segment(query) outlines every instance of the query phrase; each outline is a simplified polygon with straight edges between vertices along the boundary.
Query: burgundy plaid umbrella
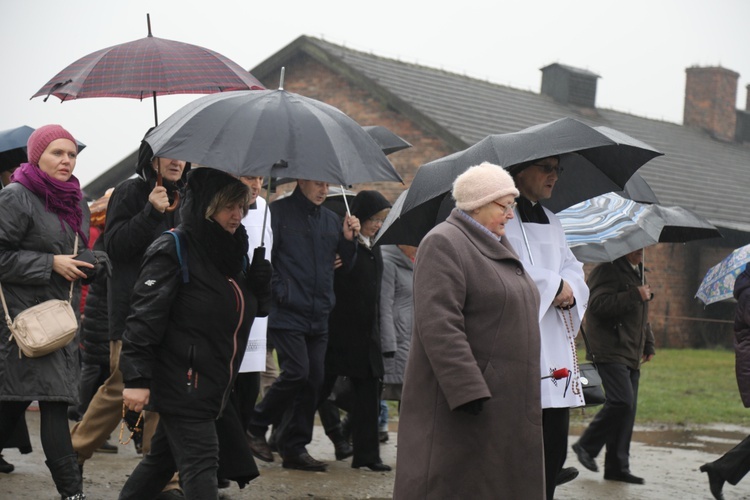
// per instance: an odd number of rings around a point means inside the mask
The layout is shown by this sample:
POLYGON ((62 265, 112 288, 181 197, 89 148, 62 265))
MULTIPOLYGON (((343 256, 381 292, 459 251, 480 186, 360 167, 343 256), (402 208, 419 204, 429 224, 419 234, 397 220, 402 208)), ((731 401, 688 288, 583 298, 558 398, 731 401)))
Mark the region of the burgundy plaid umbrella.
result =
POLYGON ((158 125, 156 96, 171 94, 207 94, 233 90, 264 89, 263 85, 251 74, 236 63, 222 55, 202 47, 152 36, 149 16, 147 15, 148 37, 106 48, 85 56, 66 67, 40 89, 33 97, 54 95, 63 101, 74 99, 97 97, 119 97, 141 99, 154 96, 155 121, 158 125))

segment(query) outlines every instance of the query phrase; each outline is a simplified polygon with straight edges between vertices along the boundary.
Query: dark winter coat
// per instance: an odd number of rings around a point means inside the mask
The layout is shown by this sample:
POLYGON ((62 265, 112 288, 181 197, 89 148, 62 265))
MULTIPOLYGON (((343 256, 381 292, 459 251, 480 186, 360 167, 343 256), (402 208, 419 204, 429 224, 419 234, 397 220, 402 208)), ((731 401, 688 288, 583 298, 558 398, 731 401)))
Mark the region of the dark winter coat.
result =
MULTIPOLYGON (((244 270, 232 276, 225 276, 210 256, 227 251, 210 238, 203 237, 192 229, 198 222, 216 191, 207 187, 205 191, 193 189, 187 191, 182 211, 183 223, 179 228, 186 238, 189 282, 183 283, 175 240, 171 234, 162 235, 148 248, 133 293, 131 312, 127 320, 120 365, 126 387, 148 387, 151 392, 148 410, 198 419, 217 419, 227 402, 246 346, 250 328, 257 309, 257 297, 249 291, 244 270)), ((247 251, 247 234, 241 225, 233 237, 238 239, 244 237, 244 258, 247 251)), ((197 169, 195 174, 205 175, 210 169, 197 169)), ((229 181, 236 181, 226 174, 218 173, 229 181)))
MULTIPOLYGON (((12 183, 0 191, 0 280, 11 318, 29 307, 50 299, 68 299, 71 283, 52 270, 54 255, 73 254, 76 233, 66 224, 63 228, 57 215, 46 211, 44 201, 19 183, 12 183)), ((72 342, 65 347, 46 356, 35 358, 20 357, 16 342, 12 340, 4 320, 0 326, 0 399, 24 401, 59 401, 74 405, 78 399, 79 362, 77 342, 72 342)), ((89 209, 83 199, 81 205, 83 216, 81 231, 85 234, 89 234, 89 209)), ((74 311, 79 311, 81 281, 75 281, 72 305, 74 311)), ((86 247, 79 237, 79 251, 86 247)))
POLYGON ((394 353, 393 357, 384 358, 384 383, 389 384, 402 384, 412 333, 413 303, 413 262, 396 245, 385 245, 380 247, 382 252, 383 268, 380 297, 380 327, 381 347, 382 353, 394 353))
POLYGON ((747 269, 740 274, 735 282, 734 291, 734 297, 737 301, 734 324, 734 331, 735 363, 736 377, 740 394, 744 405, 746 408, 750 407, 750 273, 747 269))
MULTIPOLYGON (((107 289, 108 280, 106 274, 102 273, 99 277, 89 285, 84 307, 84 315, 81 326, 81 358, 83 362, 88 364, 109 366, 110 361, 108 316, 107 289)), ((103 238, 98 238, 94 245, 93 250, 104 250, 103 238)))
POLYGON ((590 291, 589 303, 583 324, 590 348, 587 359, 603 363, 616 363, 623 364, 635 370, 639 369, 643 355, 655 354, 654 338, 648 319, 648 302, 643 302, 638 288, 643 282, 624 256, 612 262, 600 264, 592 270, 587 281, 590 291))
POLYGON ((382 275, 382 260, 379 246, 371 249, 360 242, 357 251, 357 257, 353 268, 348 272, 341 268, 335 271, 334 285, 336 304, 330 315, 328 346, 326 356, 326 372, 360 378, 371 377, 381 378, 384 372, 380 344, 379 321, 379 305, 380 283, 382 275))
MULTIPOLYGON (((103 235, 105 248, 112 266, 112 275, 109 281, 108 299, 109 317, 109 331, 111 340, 120 340, 123 332, 130 305, 130 298, 145 251, 152 242, 164 232, 179 224, 179 211, 161 213, 152 206, 148 198, 156 183, 156 174, 150 166, 151 161, 150 148, 143 142, 136 171, 139 176, 122 182, 112 192, 108 206, 105 230, 103 235)), ((189 170, 187 166, 183 172, 183 180, 189 170)))
POLYGON ((538 290, 505 238, 499 243, 454 209, 446 221, 432 230, 421 242, 414 270, 414 326, 409 360, 406 368, 400 414, 394 499, 456 498, 477 499, 544 499, 544 466, 542 432, 541 386, 539 376, 540 343, 538 290), (487 398, 481 414, 473 415, 456 408, 479 398, 487 398))
POLYGON ((344 269, 351 269, 356 255, 356 243, 349 241, 343 236, 341 219, 331 210, 311 203, 297 187, 290 196, 271 203, 269 207, 272 217, 272 230, 274 237, 272 253, 273 271, 272 286, 274 299, 269 316, 269 328, 314 333, 326 333, 328 329, 328 317, 336 302, 333 285, 335 254, 341 255, 344 269))

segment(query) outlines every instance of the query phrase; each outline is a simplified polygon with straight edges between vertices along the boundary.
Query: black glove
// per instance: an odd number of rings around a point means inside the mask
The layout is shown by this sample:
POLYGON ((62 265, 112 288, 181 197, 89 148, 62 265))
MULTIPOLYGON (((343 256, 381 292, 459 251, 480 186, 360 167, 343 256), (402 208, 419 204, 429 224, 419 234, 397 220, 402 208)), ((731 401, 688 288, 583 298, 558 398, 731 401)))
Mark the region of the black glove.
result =
POLYGON ((483 404, 485 400, 490 398, 480 398, 464 404, 456 408, 455 410, 460 410, 475 416, 480 414, 483 409, 483 404))
POLYGON ((394 358, 395 356, 395 351, 389 351, 391 352, 386 352, 382 353, 383 357, 386 358, 394 358))
POLYGON ((258 293, 267 289, 270 285, 273 269, 271 263, 264 258, 265 254, 265 247, 257 247, 254 251, 252 260, 247 273, 248 285, 254 292, 258 293))
POLYGON ((99 276, 103 273, 106 274, 107 278, 111 278, 112 272, 112 268, 110 260, 107 253, 103 251, 99 250, 93 250, 93 253, 96 259, 95 266, 97 276, 99 276))

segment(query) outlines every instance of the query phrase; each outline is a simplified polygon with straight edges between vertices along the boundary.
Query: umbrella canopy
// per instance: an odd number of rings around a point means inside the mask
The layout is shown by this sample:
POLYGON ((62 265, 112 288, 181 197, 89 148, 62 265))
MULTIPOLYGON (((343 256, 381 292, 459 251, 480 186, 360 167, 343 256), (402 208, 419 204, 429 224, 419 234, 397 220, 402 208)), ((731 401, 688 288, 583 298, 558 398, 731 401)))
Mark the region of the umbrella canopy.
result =
POLYGON ((733 291, 736 279, 744 270, 748 262, 750 262, 750 245, 746 245, 735 250, 718 264, 709 269, 698 289, 695 297, 699 298, 706 305, 733 297, 733 291))
POLYGON ((344 185, 374 181, 403 181, 376 142, 357 122, 338 109, 322 102, 282 90, 259 90, 229 92, 202 97, 184 106, 152 131, 145 139, 151 146, 155 155, 183 160, 219 169, 237 175, 301 178, 344 185))
POLYGON ((223 55, 199 46, 152 36, 149 19, 147 37, 98 50, 79 59, 63 69, 36 92, 33 97, 54 95, 63 101, 74 99, 98 97, 115 97, 140 99, 169 94, 201 94, 236 90, 263 89, 263 85, 252 75, 238 64, 223 55))
POLYGON ((682 207, 669 207, 641 204, 612 193, 608 193, 575 205, 558 213, 559 218, 565 232, 568 244, 575 256, 582 262, 610 262, 631 252, 661 242, 685 242, 694 240, 721 237, 719 230, 705 219, 682 207))
MULTIPOLYGON (((0 172, 14 169, 23 163, 27 162, 27 143, 28 139, 35 129, 29 126, 24 125, 16 128, 0 131, 0 172)), ((78 151, 80 152, 87 146, 79 141, 77 141, 78 151)))
POLYGON ((384 126, 364 126, 365 131, 370 135, 381 148, 386 156, 396 152, 412 147, 412 145, 394 133, 384 126))
POLYGON ((513 166, 529 161, 556 155, 560 157, 560 166, 566 171, 560 177, 550 199, 541 201, 543 205, 556 212, 585 200, 604 193, 622 190, 635 171, 648 161, 662 154, 650 146, 627 135, 606 127, 592 127, 568 117, 552 122, 533 126, 515 133, 490 135, 467 149, 423 165, 417 172, 410 188, 410 194, 404 204, 404 213, 425 202, 450 191, 454 180, 468 168, 486 161, 499 165, 511 170, 513 166))

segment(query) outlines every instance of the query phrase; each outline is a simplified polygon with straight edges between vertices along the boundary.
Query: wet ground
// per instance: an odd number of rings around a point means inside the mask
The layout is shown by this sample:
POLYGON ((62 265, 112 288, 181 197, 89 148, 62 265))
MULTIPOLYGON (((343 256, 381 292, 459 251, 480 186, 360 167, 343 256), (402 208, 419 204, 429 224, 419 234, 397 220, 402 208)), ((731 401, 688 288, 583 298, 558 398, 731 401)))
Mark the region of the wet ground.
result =
MULTIPOLYGON (((628 500, 651 499, 711 499, 706 475, 699 472, 699 466, 718 457, 750 433, 750 428, 723 426, 712 426, 698 429, 651 427, 637 429, 631 449, 631 472, 645 478, 646 484, 642 486, 630 485, 603 480, 601 473, 594 473, 582 468, 573 453, 569 453, 567 466, 577 466, 581 472, 577 480, 557 488, 557 500, 580 500, 609 499, 628 500)), ((223 499, 232 500, 262 499, 389 499, 391 495, 395 472, 381 473, 352 469, 349 461, 335 461, 332 447, 320 427, 316 427, 313 442, 309 448, 312 455, 329 463, 329 471, 323 474, 284 470, 279 461, 269 464, 258 462, 262 476, 240 491, 235 485, 221 492, 223 499)), ((38 434, 39 416, 37 412, 27 412, 27 419, 32 438, 33 453, 21 456, 15 449, 4 451, 5 458, 17 467, 12 474, 0 474, 0 499, 51 500, 59 498, 45 465, 38 434)), ((90 500, 108 500, 117 498, 119 490, 139 459, 132 446, 120 446, 118 454, 96 454, 86 465, 84 473, 84 489, 90 500)), ((397 422, 392 422, 389 442, 382 445, 381 453, 384 463, 396 466, 397 422)), ((727 500, 750 499, 750 478, 736 486, 726 485, 724 491, 727 500)), ((579 426, 571 428, 570 444, 574 443, 583 428, 579 426)), ((597 460, 601 466, 603 459, 601 455, 597 460)))

